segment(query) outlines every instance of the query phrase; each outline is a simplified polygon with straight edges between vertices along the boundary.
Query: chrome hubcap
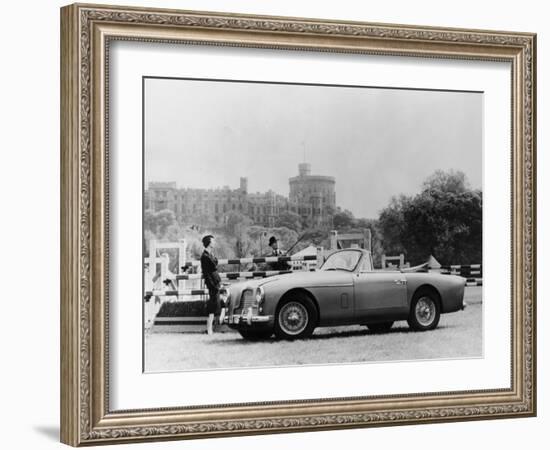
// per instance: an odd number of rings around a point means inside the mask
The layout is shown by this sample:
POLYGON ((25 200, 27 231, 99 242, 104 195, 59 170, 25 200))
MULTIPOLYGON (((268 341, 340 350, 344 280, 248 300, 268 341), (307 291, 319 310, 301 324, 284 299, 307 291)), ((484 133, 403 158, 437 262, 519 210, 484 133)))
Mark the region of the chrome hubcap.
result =
POLYGON ((415 309, 415 313, 417 321, 423 326, 427 326, 431 325, 435 317, 436 308, 434 303, 432 299, 428 297, 421 297, 417 303, 415 309))
POLYGON ((308 322, 308 313, 306 308, 301 303, 295 302, 289 302, 282 307, 279 313, 279 323, 282 330, 289 335, 297 335, 303 331, 306 327, 308 322))

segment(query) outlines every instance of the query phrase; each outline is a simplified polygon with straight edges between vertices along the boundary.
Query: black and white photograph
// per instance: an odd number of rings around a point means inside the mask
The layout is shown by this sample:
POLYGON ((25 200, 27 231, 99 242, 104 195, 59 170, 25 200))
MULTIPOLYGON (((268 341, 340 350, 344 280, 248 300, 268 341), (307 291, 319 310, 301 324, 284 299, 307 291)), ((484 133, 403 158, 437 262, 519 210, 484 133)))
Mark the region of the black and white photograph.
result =
POLYGON ((77 3, 55 0, 3 3, 2 137, 3 253, 0 263, 5 289, 1 338, 3 428, 2 447, 8 450, 57 450, 76 447, 151 450, 332 450, 347 447, 417 450, 536 450, 547 445, 550 426, 550 327, 550 284, 543 281, 550 270, 550 206, 544 199, 550 188, 550 139, 547 124, 550 119, 550 29, 546 2, 469 1, 449 5, 433 0, 380 2, 275 0, 136 0, 77 3))
POLYGON ((143 77, 143 140, 144 372, 154 372, 464 358, 483 357, 482 234, 483 92, 417 89, 379 86, 359 86, 143 77))

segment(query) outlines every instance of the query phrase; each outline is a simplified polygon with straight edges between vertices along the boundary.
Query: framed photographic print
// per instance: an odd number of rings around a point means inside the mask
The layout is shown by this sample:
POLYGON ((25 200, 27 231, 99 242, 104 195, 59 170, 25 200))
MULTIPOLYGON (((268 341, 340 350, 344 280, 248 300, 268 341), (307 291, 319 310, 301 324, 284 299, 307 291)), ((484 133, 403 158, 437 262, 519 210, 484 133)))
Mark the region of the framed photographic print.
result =
POLYGON ((61 157, 62 187, 61 236, 61 441, 74 446, 99 444, 530 416, 536 415, 535 201, 536 139, 536 35, 529 33, 441 28, 203 12, 75 4, 61 9, 61 157))

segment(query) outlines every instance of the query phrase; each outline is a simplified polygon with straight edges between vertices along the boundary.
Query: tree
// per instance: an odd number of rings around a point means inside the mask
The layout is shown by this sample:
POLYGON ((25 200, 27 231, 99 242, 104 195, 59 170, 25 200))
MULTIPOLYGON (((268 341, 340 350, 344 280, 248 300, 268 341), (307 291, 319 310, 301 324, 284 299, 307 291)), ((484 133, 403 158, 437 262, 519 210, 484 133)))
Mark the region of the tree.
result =
POLYGON ((303 247, 307 247, 309 245, 322 246, 328 242, 328 235, 326 231, 322 229, 312 228, 303 232, 300 237, 301 239, 300 243, 303 247))
POLYGON ((275 227, 285 227, 296 232, 300 232, 302 228, 302 221, 300 215, 294 212, 290 211, 285 211, 279 215, 275 223, 275 227))
POLYGON ((252 224, 252 220, 248 217, 238 212, 233 211, 228 214, 225 226, 226 231, 231 235, 237 237, 243 233, 244 233, 247 228, 252 224))
POLYGON ((455 194, 466 192, 469 188, 466 178, 466 175, 461 171, 450 170, 447 172, 441 170, 437 170, 422 183, 423 191, 435 191, 453 193, 457 193, 455 194))
POLYGON ((253 254, 255 246, 253 242, 249 239, 248 235, 243 233, 235 238, 234 249, 236 258, 244 258, 253 254))
POLYGON ((403 195, 391 198, 390 205, 381 211, 378 221, 378 225, 382 238, 382 246, 386 254, 395 255, 405 252, 405 246, 402 240, 405 233, 405 225, 404 212, 408 207, 408 203, 412 200, 408 197, 403 195))
POLYGON ((371 251, 375 267, 381 266, 381 257, 384 252, 382 245, 382 233, 381 235, 379 224, 377 219, 359 218, 361 219, 356 219, 355 224, 356 229, 361 231, 365 229, 369 229, 371 233, 371 251))
POLYGON ((334 214, 333 221, 334 228, 337 230, 349 228, 354 225, 354 217, 351 211, 347 210, 339 211, 334 214))
POLYGON ((251 243, 252 250, 251 253, 255 256, 266 255, 270 250, 268 245, 268 241, 271 236, 276 236, 279 242, 279 248, 286 252, 296 241, 299 235, 295 231, 285 227, 266 228, 262 226, 250 226, 247 231, 247 237, 251 243))
POLYGON ((227 218, 225 228, 229 235, 234 237, 233 249, 234 251, 235 257, 240 258, 247 256, 253 251, 253 246, 248 236, 247 232, 249 227, 252 223, 252 221, 249 217, 237 212, 230 212, 227 218))
POLYGON ((376 219, 359 218, 355 220, 355 227, 360 229, 369 228, 376 226, 376 219))
POLYGON ((467 264, 481 261, 482 243, 482 195, 480 190, 469 190, 464 173, 451 171, 447 173, 437 171, 424 182, 422 192, 413 197, 402 196, 393 198, 389 206, 381 212, 378 223, 384 250, 387 254, 405 253, 408 260, 415 264, 425 261, 431 253, 443 264, 467 264))
POLYGON ((166 209, 157 212, 150 210, 146 210, 144 213, 144 229, 150 231, 158 238, 160 238, 165 235, 168 228, 172 225, 176 224, 176 218, 174 212, 170 210, 166 209))

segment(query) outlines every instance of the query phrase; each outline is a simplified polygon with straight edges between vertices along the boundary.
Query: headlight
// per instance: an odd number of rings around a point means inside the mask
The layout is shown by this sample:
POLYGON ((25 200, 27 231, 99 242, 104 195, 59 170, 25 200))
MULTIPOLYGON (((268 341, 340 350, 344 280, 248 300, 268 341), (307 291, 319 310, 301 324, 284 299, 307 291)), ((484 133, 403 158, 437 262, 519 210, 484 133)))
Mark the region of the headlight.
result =
POLYGON ((230 300, 230 293, 227 289, 226 291, 221 291, 220 294, 220 300, 226 305, 228 305, 230 300))
POLYGON ((262 287, 258 287, 256 290, 256 297, 255 295, 257 305, 261 305, 265 299, 265 293, 263 288, 262 287))

